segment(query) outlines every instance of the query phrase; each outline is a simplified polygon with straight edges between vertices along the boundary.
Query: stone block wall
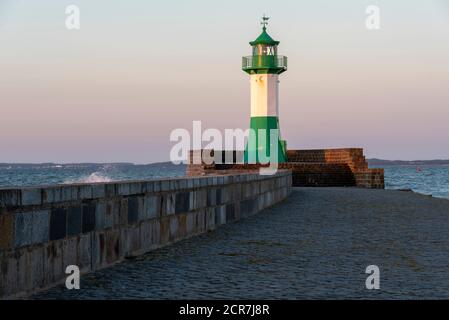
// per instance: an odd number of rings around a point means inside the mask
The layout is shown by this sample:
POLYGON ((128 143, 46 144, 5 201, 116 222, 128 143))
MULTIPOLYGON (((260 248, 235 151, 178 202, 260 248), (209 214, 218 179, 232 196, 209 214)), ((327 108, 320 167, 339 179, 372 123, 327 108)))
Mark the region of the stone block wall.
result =
POLYGON ((296 186, 355 186, 365 188, 375 188, 384 189, 384 169, 372 169, 368 168, 368 164, 361 148, 343 148, 340 149, 302 150, 288 150, 288 165, 292 167, 293 173, 293 184, 296 186))
POLYGON ((288 162, 297 163, 315 163, 338 164, 344 164, 348 166, 352 171, 363 170, 368 169, 368 165, 366 160, 363 154, 363 148, 345 148, 343 149, 323 149, 301 150, 288 150, 287 154, 288 158, 288 162))
MULTIPOLYGON (((288 162, 279 164, 279 169, 285 169, 292 170, 293 180, 293 186, 323 187, 336 186, 354 186, 366 188, 384 188, 384 169, 370 169, 361 148, 346 148, 342 149, 302 150, 287 150, 288 162)), ((230 151, 197 150, 190 153, 190 163, 187 167, 187 175, 228 174, 234 172, 256 171, 262 166, 255 164, 242 164, 242 152, 230 151), (209 164, 202 163, 198 161, 205 152, 213 158, 213 162, 209 164), (225 160, 226 155, 228 159, 234 159, 229 162, 225 160)))
POLYGON ((228 175, 114 183, 86 184, 33 188, 11 189, 0 189, 0 298, 29 294, 64 281, 66 276, 65 270, 68 265, 76 265, 85 273, 110 266, 128 257, 138 255, 192 236, 212 230, 219 226, 253 214, 286 198, 291 190, 292 176, 290 171, 281 171, 272 176, 262 176, 250 173, 228 175))
POLYGON ((368 188, 384 189, 385 187, 384 176, 384 170, 382 169, 370 169, 368 170, 355 172, 354 176, 355 176, 357 186, 368 188))

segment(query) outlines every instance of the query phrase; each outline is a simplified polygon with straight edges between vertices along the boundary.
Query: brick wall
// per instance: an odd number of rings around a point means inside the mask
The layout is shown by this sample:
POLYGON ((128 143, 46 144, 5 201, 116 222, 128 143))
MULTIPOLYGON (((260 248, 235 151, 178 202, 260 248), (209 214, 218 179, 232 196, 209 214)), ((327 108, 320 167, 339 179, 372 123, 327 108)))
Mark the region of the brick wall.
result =
MULTIPOLYGON (((370 169, 361 148, 343 148, 345 149, 287 150, 288 162, 279 164, 279 169, 285 169, 292 170, 293 180, 293 186, 311 186, 316 187, 339 186, 354 186, 366 188, 384 188, 384 173, 383 169, 370 169)), ((193 151, 190 155, 191 164, 187 165, 187 174, 192 176, 235 172, 254 171, 259 169, 262 165, 235 164, 235 159, 242 161, 242 152, 229 151, 221 152, 216 152, 209 150, 203 150, 201 151, 193 151), (198 164, 201 154, 205 152, 215 160, 212 164, 198 164), (234 159, 234 163, 225 163, 224 159, 227 154, 229 159, 234 159), (192 160, 196 160, 194 164, 192 160)))
POLYGON ((343 149, 302 150, 288 150, 288 161, 293 165, 293 184, 300 186, 354 186, 368 188, 384 188, 384 169, 372 169, 368 168, 368 164, 361 148, 345 148, 343 149))
POLYGON ((220 225, 251 215, 286 198, 290 192, 292 181, 291 171, 284 170, 273 176, 264 176, 248 173, 218 176, 112 183, 69 185, 38 188, 0 189, 0 298, 32 293, 65 280, 65 270, 68 265, 77 265, 83 273, 106 267, 122 260, 126 257, 138 255, 189 237, 212 230, 220 225))
POLYGON ((363 154, 363 149, 359 148, 348 148, 346 149, 333 149, 311 150, 289 150, 287 153, 289 162, 298 163, 319 163, 342 164, 347 164, 352 171, 364 170, 368 169, 368 165, 365 158, 363 154))

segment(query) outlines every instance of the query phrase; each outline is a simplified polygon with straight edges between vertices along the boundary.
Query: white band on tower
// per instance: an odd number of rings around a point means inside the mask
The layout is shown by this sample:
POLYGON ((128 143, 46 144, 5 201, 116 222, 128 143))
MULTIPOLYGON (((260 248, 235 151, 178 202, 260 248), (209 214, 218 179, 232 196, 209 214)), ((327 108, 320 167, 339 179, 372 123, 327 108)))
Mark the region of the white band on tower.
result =
POLYGON ((278 98, 279 82, 277 74, 253 74, 250 76, 251 88, 251 117, 255 117, 278 116, 278 111, 279 105, 278 98))

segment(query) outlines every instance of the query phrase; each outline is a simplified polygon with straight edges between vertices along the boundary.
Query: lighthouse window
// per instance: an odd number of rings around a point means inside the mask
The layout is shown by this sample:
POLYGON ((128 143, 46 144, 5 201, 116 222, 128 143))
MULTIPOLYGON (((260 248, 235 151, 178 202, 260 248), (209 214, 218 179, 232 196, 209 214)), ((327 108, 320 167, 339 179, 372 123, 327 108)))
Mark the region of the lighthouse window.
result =
POLYGON ((276 46, 258 45, 257 46, 253 46, 253 55, 276 55, 276 46))

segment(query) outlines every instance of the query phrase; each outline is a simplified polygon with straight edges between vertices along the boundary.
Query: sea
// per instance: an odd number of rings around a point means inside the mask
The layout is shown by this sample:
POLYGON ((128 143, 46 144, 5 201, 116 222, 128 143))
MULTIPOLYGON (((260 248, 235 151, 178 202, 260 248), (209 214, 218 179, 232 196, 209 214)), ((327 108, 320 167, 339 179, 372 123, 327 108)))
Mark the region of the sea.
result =
MULTIPOLYGON (((182 164, 176 165, 169 162, 142 165, 127 163, 95 164, 0 164, 0 188, 11 188, 29 186, 50 185, 80 183, 95 183, 131 180, 142 180, 184 176, 186 167, 182 164)), ((442 198, 449 198, 449 165, 422 165, 418 167, 411 165, 384 165, 385 173, 385 184, 387 189, 409 190, 415 192, 442 198)))
POLYGON ((410 165, 384 165, 383 167, 385 171, 385 185, 386 189, 410 190, 414 192, 441 198, 445 198, 449 199, 449 165, 422 165, 418 166, 410 165))

